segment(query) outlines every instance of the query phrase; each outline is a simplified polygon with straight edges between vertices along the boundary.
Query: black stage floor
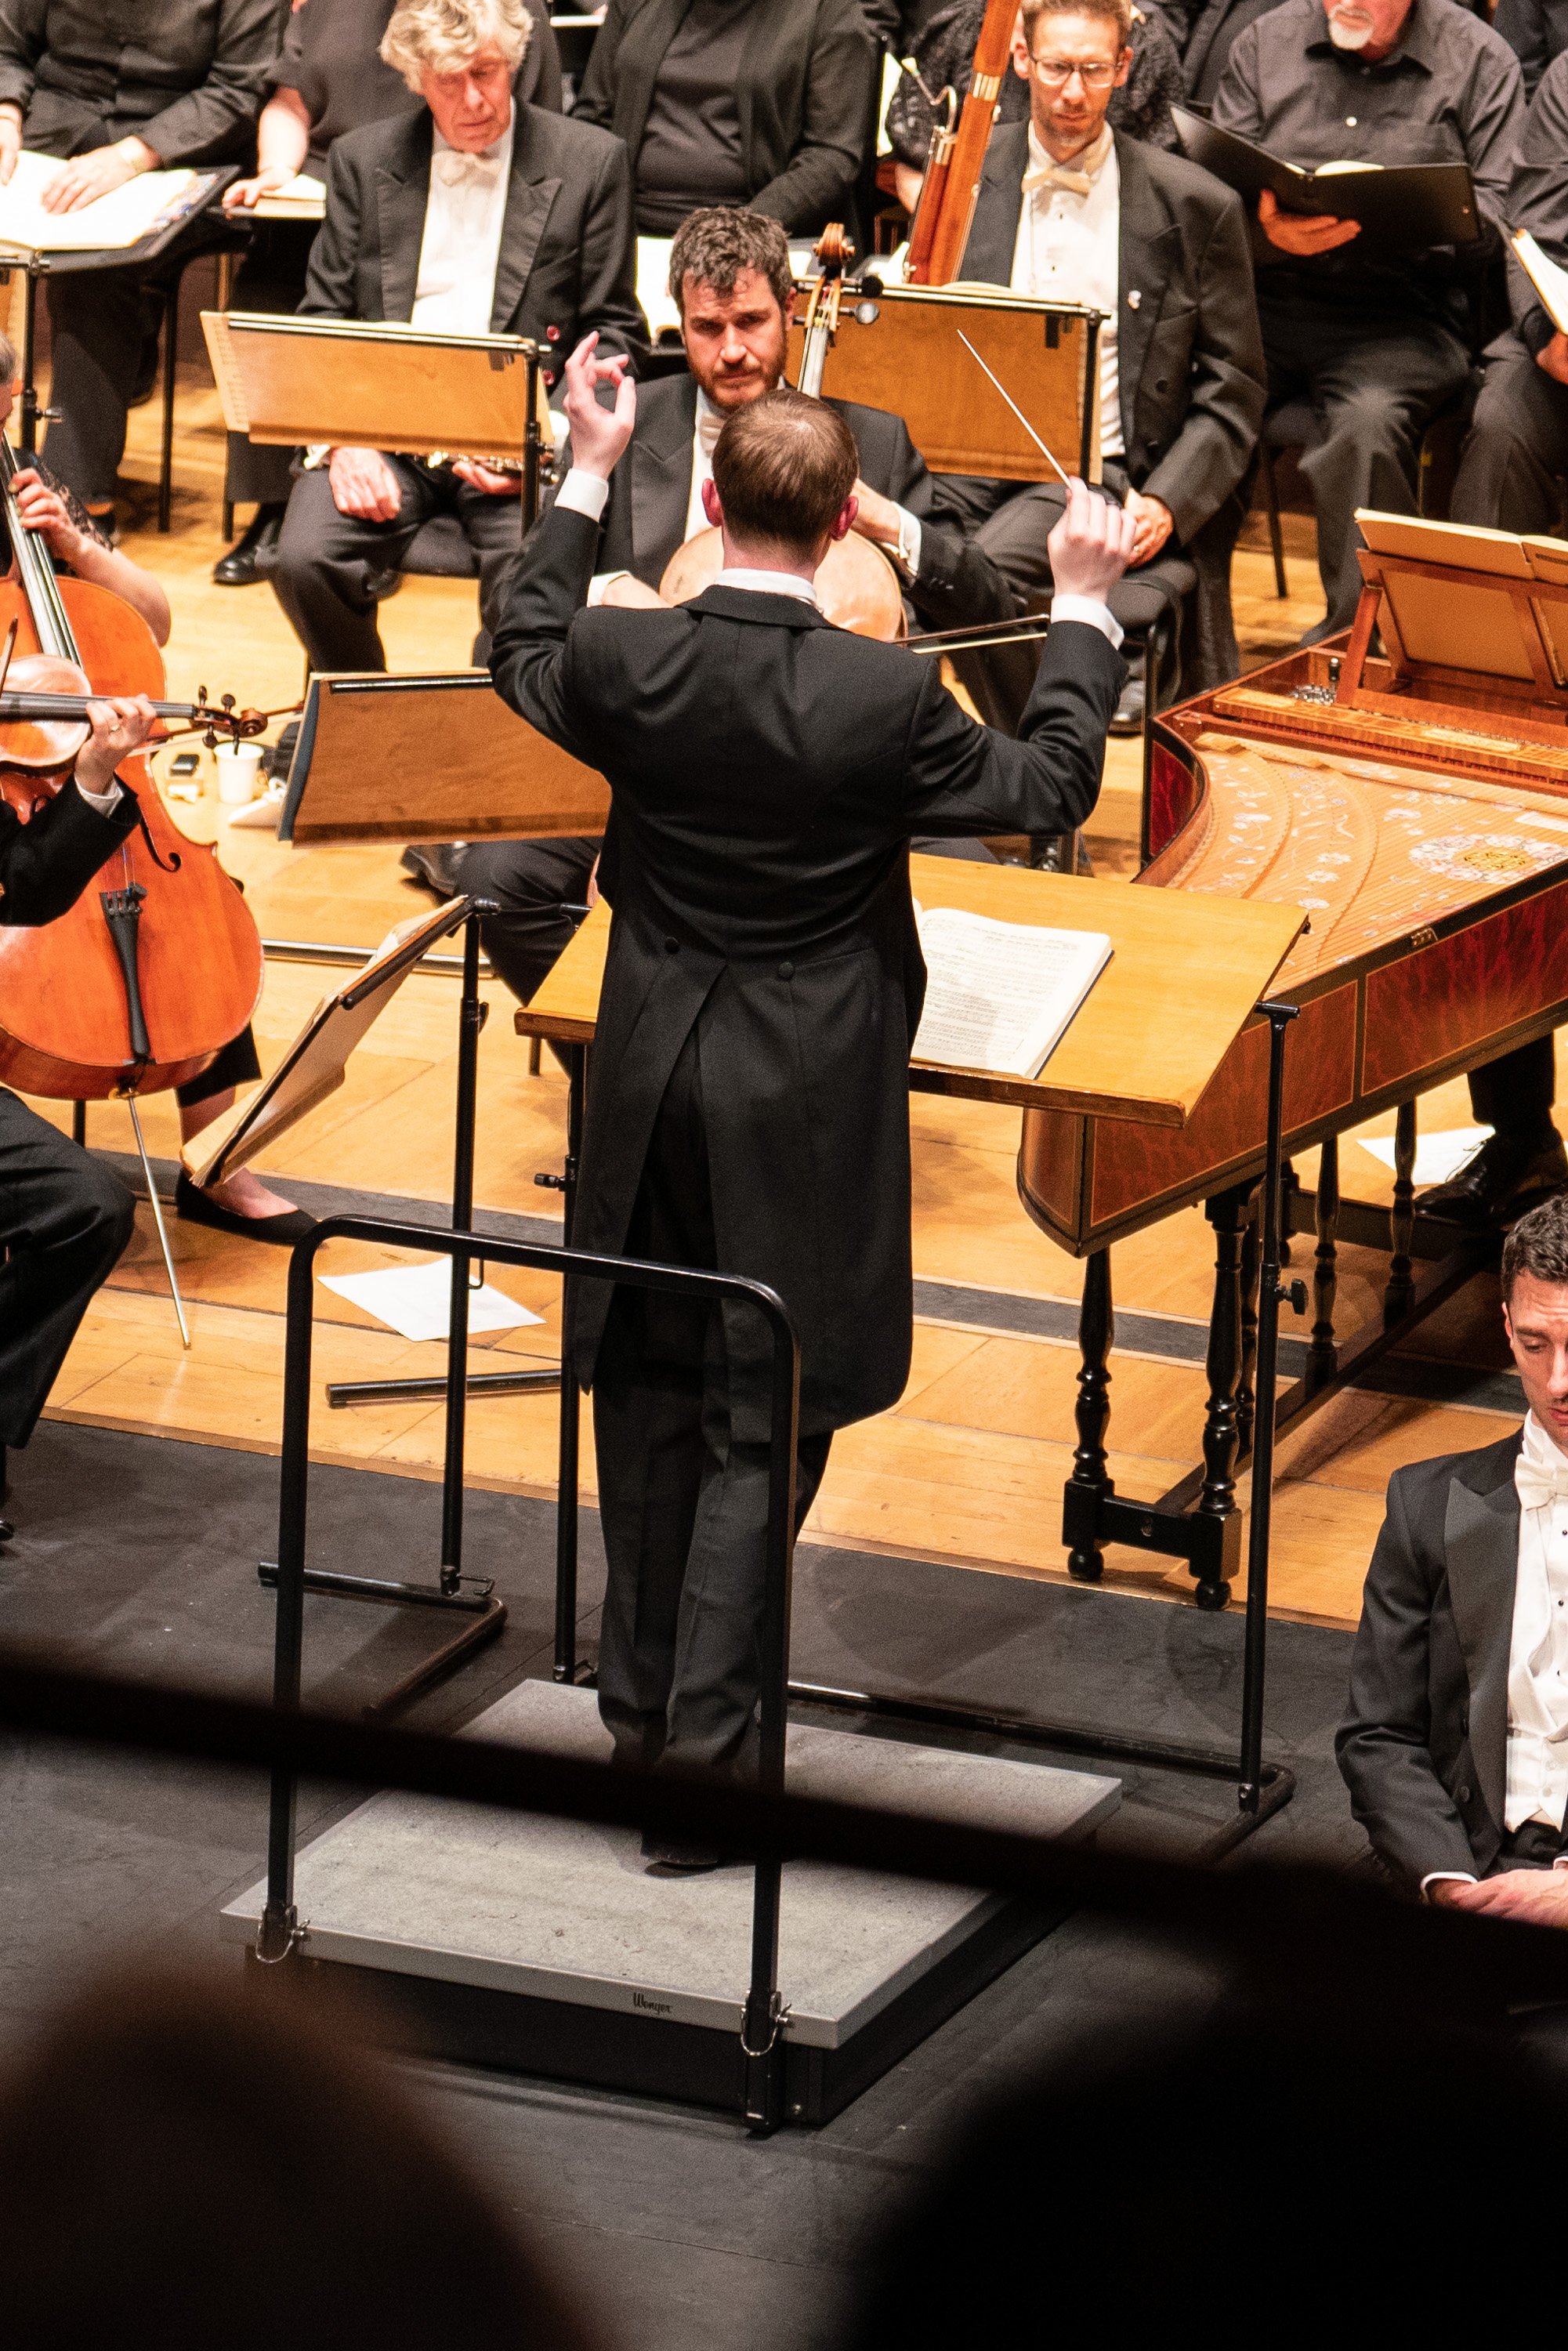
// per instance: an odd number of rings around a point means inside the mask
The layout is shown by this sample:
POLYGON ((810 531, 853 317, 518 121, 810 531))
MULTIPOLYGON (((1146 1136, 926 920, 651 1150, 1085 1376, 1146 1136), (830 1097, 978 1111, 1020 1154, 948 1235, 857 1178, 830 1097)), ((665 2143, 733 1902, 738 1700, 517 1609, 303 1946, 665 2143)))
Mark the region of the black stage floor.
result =
MULTIPOLYGON (((1205 2005, 1220 1987, 1186 1956, 1082 1915, 1062 1926, 822 2131, 752 2143, 724 2120, 445 2068, 421 2074, 443 2121, 515 2208, 543 2227, 575 2277, 639 2351, 803 2351, 828 2343, 873 2228, 972 2104, 1103 2024, 1124 2030, 1170 2006, 1205 2005)), ((13 1467, 17 1540, 0 1558, 0 1639, 37 1643, 61 1659, 262 1696, 268 1685, 271 1607, 255 1564, 275 1553, 277 1463, 267 1457, 47 1423, 13 1467)), ((798 1554, 793 1660, 797 1677, 955 1699, 1189 1743, 1229 1743, 1239 1707, 1242 1622, 1181 1606, 806 1544, 798 1554)), ((0 2034, 13 2046, 71 1981, 131 1944, 214 1948, 217 1911, 263 1867, 265 1795, 255 1777, 6 1738, 0 1749, 0 2034)), ((1364 1853, 1331 1757, 1350 1636, 1323 1628, 1271 1626, 1267 1752, 1298 1772, 1296 1801, 1241 1851, 1239 1867, 1289 1856, 1354 1865, 1364 1853)), ((522 1677, 549 1671, 553 1508, 477 1490, 468 1495, 466 1566, 495 1577, 510 1618, 497 1643, 406 1718, 427 1728, 455 1727, 522 1677)), ((435 1559, 439 1488, 366 1471, 319 1469, 311 1480, 311 1559, 382 1573, 428 1570, 435 1559)), ((433 1644, 428 1619, 313 1595, 307 1625, 307 1700, 351 1709, 392 1682, 433 1644)), ((1104 1843, 1189 1854, 1232 1815, 1228 1786, 1135 1774, 1104 1843)), ((583 1514, 582 1640, 593 1644, 600 1574, 597 1519, 583 1514)), ((349 1809, 358 1792, 319 1787, 301 1792, 302 1837, 349 1809)))

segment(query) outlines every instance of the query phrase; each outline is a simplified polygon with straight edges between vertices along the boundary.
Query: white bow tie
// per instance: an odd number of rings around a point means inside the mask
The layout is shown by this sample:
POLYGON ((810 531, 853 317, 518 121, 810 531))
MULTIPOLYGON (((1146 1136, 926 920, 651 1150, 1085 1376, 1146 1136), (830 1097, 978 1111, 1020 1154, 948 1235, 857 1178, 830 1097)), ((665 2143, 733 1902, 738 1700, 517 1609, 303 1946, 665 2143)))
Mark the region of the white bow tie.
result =
POLYGON ((1514 1479, 1521 1509, 1527 1510, 1547 1507, 1558 1502, 1568 1502, 1568 1459, 1561 1457, 1552 1463, 1538 1462, 1529 1458, 1521 1452, 1515 1464, 1514 1479))
POLYGON ((439 154, 434 160, 434 169, 444 186, 454 187, 471 177, 489 179, 500 170, 500 157, 492 155, 455 152, 439 154))
POLYGON ((704 455, 710 457, 727 420, 722 413, 702 412, 698 416, 696 427, 698 444, 704 455))

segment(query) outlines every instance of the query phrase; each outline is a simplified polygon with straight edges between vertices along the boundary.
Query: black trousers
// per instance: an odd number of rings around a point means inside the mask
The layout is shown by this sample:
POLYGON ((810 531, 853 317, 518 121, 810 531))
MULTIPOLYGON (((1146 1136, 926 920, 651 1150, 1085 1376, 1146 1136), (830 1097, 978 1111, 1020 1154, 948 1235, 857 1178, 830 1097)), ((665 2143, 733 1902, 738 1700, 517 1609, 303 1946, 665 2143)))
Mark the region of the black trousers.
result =
POLYGON ((1420 440, 1427 420, 1462 388, 1469 372, 1469 359, 1460 340, 1439 321, 1337 309, 1317 301, 1280 299, 1260 289, 1260 303, 1270 409, 1291 400, 1309 400, 1322 427, 1322 438, 1301 456, 1301 470, 1312 491, 1317 523, 1319 566, 1332 629, 1350 626, 1363 584, 1357 559, 1360 538, 1353 517, 1357 507, 1415 514, 1420 440))
POLYGON ((1562 478, 1568 474, 1568 388, 1551 379, 1521 348, 1488 360, 1484 380, 1455 486, 1451 507, 1453 521, 1521 533, 1551 535, 1556 528, 1563 498, 1562 478))
POLYGON ((148 268, 120 267, 60 274, 46 279, 52 348, 51 407, 59 413, 46 434, 45 454, 51 468, 85 503, 101 504, 113 498, 124 445, 129 405, 145 391, 166 288, 188 258, 225 238, 223 225, 202 215, 148 268))
POLYGON ((0 1445, 17 1447, 26 1443, 90 1301, 117 1261, 131 1235, 134 1217, 133 1197, 120 1180, 7 1091, 0 1090, 0 1445))
MULTIPOLYGON (((295 312, 304 293, 309 254, 319 226, 316 222, 257 220, 252 225, 251 243, 235 276, 229 306, 235 310, 284 314, 295 312)), ((293 480, 294 449, 252 444, 244 434, 228 434, 225 498, 231 503, 282 504, 288 499, 293 480)))
POLYGON ((380 671, 386 666, 373 601, 366 592, 367 573, 398 568, 421 527, 440 512, 454 514, 479 559, 481 633, 474 652, 476 665, 484 665, 510 569, 521 548, 521 503, 518 497, 488 496, 442 470, 393 455, 388 460, 399 480, 402 505, 396 521, 366 523, 338 511, 326 469, 302 474, 290 493, 270 582, 316 671, 380 671))
POLYGON ((1528 1144, 1549 1142, 1552 1132, 1552 1109, 1554 1098, 1554 1039, 1549 1035, 1502 1056, 1469 1073, 1469 1086, 1473 1114, 1479 1123, 1492 1126, 1500 1135, 1528 1144))
MULTIPOLYGON (((601 1525, 608 1567, 598 1674, 600 1712, 622 1761, 755 1775, 758 1765, 769 1448, 731 1438, 721 1317, 704 1304, 622 1289, 616 1290, 593 1378, 592 1398, 601 1525)), ((717 1261, 695 1031, 677 1061, 657 1117, 627 1239, 627 1254, 709 1270, 717 1261)), ((810 1508, 827 1463, 831 1435, 800 1438, 797 1464, 796 1528, 810 1508)))

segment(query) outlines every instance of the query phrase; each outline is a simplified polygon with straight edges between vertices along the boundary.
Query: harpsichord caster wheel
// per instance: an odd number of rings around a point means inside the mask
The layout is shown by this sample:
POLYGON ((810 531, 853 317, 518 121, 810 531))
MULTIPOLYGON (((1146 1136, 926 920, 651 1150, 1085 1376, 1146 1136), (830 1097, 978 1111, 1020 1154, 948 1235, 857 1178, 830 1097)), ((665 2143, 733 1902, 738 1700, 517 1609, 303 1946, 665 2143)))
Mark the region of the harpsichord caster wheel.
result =
POLYGON ((1195 1588, 1195 1601, 1199 1610, 1207 1613, 1218 1613, 1226 1608, 1231 1596, 1231 1586, 1227 1581, 1199 1582, 1195 1588))

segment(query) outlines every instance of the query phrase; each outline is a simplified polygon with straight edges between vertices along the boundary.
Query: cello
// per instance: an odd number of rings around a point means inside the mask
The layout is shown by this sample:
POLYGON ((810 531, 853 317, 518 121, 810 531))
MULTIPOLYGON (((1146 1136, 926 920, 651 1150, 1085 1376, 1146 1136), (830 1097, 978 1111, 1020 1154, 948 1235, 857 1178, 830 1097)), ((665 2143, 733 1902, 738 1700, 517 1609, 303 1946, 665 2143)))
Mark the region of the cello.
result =
MULTIPOLYGON (((886 642, 895 641, 906 633, 903 593, 895 569, 879 546, 852 530, 842 539, 831 543, 816 574, 817 597, 825 616, 838 627, 886 642)), ((797 390, 820 399, 826 359, 837 332, 844 286, 844 272, 853 254, 841 224, 826 227, 814 250, 823 268, 811 286, 803 325, 802 349, 797 390)), ((723 565, 722 532, 711 527, 695 534, 674 553, 661 580, 659 594, 671 604, 687 602, 713 583, 723 565)))
MULTIPOLYGON (((120 773, 140 800, 141 820, 68 914, 39 928, 0 924, 0 1082, 54 1100, 124 1099, 129 1105, 178 1311, 179 1296, 136 1108, 139 1095, 176 1086, 199 1074, 245 1027, 259 999, 264 970, 260 937, 236 883, 223 872, 213 851, 187 839, 165 812, 143 750, 123 761, 120 773)), ((160 701, 165 680, 160 651, 142 616, 106 588, 57 574, 43 539, 20 523, 13 488, 19 464, 8 440, 0 433, 0 506, 10 535, 16 577, 0 582, 0 627, 18 650, 0 684, 0 793, 24 823, 68 781, 89 732, 85 704, 96 695, 148 695, 160 718, 180 720, 214 743, 220 731, 236 737, 261 732, 264 715, 221 705, 160 701)))

